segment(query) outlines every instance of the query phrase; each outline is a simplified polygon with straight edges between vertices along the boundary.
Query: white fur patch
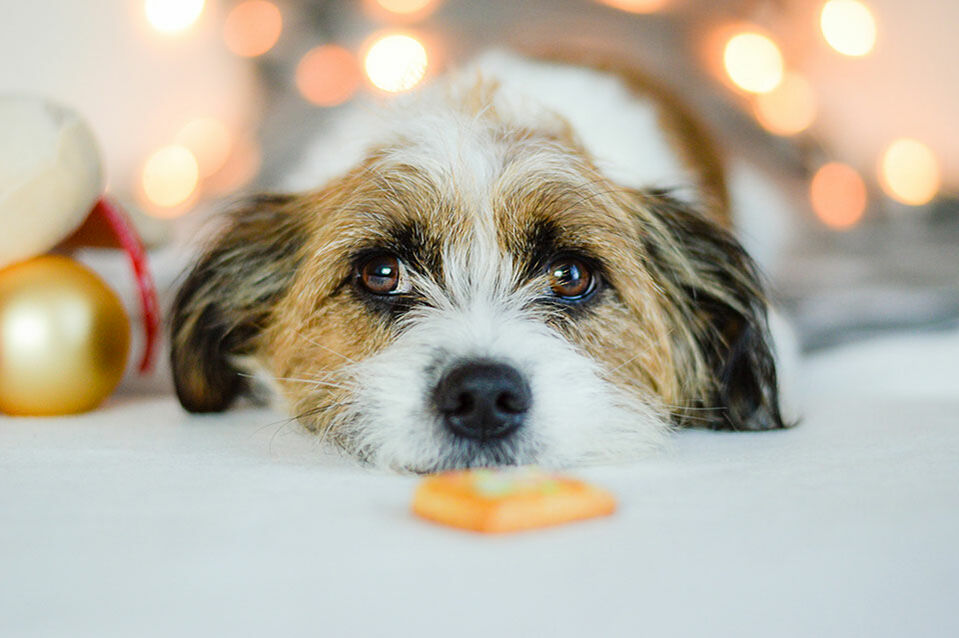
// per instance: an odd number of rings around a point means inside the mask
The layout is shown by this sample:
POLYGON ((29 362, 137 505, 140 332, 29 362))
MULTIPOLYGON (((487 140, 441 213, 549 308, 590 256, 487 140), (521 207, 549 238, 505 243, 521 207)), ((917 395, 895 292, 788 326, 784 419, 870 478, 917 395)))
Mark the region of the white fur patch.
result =
POLYGON ((554 133, 568 124, 605 177, 630 188, 669 188, 688 201, 695 200, 696 177, 690 173, 660 127, 658 109, 652 101, 638 98, 615 76, 572 66, 535 61, 500 50, 481 55, 473 64, 414 93, 397 96, 382 102, 362 99, 343 109, 332 124, 310 145, 299 170, 291 174, 284 186, 292 190, 310 190, 354 167, 373 147, 401 142, 421 159, 433 157, 434 161, 466 167, 479 188, 497 168, 469 152, 485 133, 480 126, 449 107, 481 77, 500 85, 493 102, 499 116, 515 127, 554 133), (435 156, 417 151, 427 149, 435 152, 435 156))
POLYGON ((516 290, 510 260, 478 263, 472 253, 447 253, 444 284, 422 280, 417 283, 430 302, 404 316, 402 334, 385 350, 348 368, 347 375, 356 387, 352 405, 336 427, 344 428, 359 454, 375 464, 405 471, 429 471, 456 466, 513 462, 557 466, 635 456, 658 446, 669 426, 655 409, 606 382, 598 365, 552 329, 533 311, 527 310, 530 291, 516 290), (447 431, 431 403, 434 388, 449 367, 468 359, 485 359, 514 366, 528 379, 534 402, 523 426, 497 454, 476 446, 464 457, 464 443, 447 431))
POLYGON ((503 89, 495 95, 498 113, 504 113, 518 125, 536 129, 558 117, 569 124, 604 176, 621 185, 633 188, 660 188, 679 189, 679 195, 695 184, 695 178, 684 166, 679 155, 667 138, 659 122, 659 113, 655 104, 632 93, 616 76, 573 66, 532 60, 503 51, 492 51, 483 55, 459 77, 468 80, 471 72, 496 80, 503 89))

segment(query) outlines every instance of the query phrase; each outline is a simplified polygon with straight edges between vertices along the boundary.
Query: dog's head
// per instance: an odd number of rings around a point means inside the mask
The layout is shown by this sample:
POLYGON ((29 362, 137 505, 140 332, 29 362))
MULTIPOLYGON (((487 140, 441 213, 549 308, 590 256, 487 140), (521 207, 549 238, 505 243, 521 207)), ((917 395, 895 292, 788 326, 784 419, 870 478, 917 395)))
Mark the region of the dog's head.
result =
POLYGON ((351 453, 379 465, 416 471, 479 465, 530 463, 557 465, 634 454, 655 444, 672 423, 747 430, 780 426, 774 365, 767 341, 765 306, 755 268, 738 243, 721 227, 667 193, 624 188, 601 174, 566 122, 546 117, 521 124, 474 91, 467 97, 446 94, 427 109, 421 102, 352 170, 310 193, 256 199, 232 216, 226 229, 197 263, 180 290, 174 307, 172 360, 178 396, 191 411, 221 411, 247 389, 249 361, 274 380, 299 421, 351 453))

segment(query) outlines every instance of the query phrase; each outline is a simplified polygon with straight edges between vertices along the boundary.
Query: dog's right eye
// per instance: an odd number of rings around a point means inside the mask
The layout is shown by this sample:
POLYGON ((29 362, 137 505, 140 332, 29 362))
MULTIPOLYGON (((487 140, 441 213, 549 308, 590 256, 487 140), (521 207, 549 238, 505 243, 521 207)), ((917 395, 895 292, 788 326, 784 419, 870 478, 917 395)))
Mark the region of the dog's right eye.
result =
POLYGON ((368 292, 378 295, 385 295, 396 294, 404 291, 400 290, 403 277, 402 264, 396 257, 390 254, 385 253, 376 255, 364 261, 357 269, 357 277, 359 282, 368 292))

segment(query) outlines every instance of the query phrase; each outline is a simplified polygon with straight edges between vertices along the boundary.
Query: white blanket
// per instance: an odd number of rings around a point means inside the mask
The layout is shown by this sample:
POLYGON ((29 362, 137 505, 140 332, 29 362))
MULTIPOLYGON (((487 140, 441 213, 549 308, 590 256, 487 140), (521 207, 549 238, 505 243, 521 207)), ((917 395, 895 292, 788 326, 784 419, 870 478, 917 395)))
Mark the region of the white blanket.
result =
POLYGON ((818 355, 805 362, 805 420, 793 430, 759 434, 681 431, 669 451, 629 466, 593 468, 577 473, 616 492, 621 509, 606 519, 508 536, 489 537, 438 527, 414 518, 407 509, 416 479, 369 472, 319 452, 317 442, 267 412, 247 409, 213 417, 188 417, 169 396, 120 396, 95 413, 63 419, 0 419, 0 636, 498 636, 959 636, 959 332, 875 341, 818 355))

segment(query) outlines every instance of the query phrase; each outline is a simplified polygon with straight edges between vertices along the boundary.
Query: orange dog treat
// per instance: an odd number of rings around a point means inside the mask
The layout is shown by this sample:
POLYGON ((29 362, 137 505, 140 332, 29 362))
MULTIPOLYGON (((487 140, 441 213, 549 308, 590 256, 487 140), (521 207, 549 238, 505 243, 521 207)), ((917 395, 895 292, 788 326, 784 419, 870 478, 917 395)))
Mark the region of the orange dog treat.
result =
POLYGON ((443 524, 486 533, 507 532, 554 525, 566 522, 611 514, 615 509, 615 500, 610 493, 577 480, 547 473, 534 468, 514 468, 510 469, 480 469, 449 472, 425 478, 415 492, 412 509, 419 516, 443 524))

